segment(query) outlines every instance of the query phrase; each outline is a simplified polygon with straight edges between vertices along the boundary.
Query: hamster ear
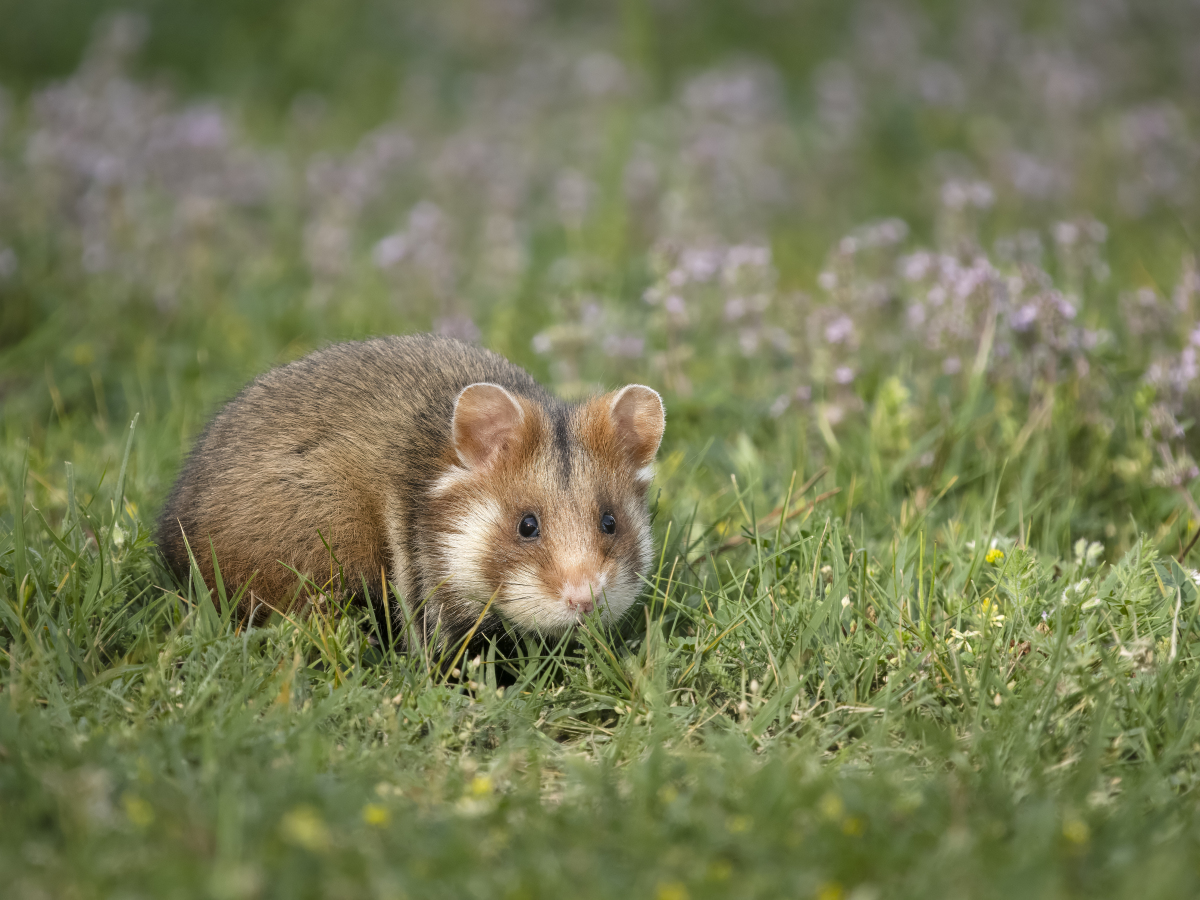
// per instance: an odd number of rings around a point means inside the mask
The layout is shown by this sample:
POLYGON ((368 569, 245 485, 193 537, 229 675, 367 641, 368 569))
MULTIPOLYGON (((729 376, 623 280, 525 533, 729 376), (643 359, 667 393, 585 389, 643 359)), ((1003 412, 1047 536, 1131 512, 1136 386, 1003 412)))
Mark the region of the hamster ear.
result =
POLYGON ((464 388, 457 397, 453 414, 451 432, 454 449, 462 465, 467 468, 486 466, 494 462, 509 448, 517 444, 524 419, 524 412, 515 397, 501 386, 489 383, 475 383, 464 388))
POLYGON ((650 387, 634 384, 623 388, 613 394, 609 405, 611 419, 619 442, 625 447, 635 465, 642 467, 649 465, 653 460, 662 438, 665 426, 665 409, 660 395, 650 387))

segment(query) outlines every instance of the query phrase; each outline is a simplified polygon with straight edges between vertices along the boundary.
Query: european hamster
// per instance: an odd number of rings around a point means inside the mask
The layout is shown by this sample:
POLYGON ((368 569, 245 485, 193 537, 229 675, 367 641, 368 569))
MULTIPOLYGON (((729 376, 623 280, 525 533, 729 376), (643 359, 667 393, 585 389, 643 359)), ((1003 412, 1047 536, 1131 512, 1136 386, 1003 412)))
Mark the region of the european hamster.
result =
POLYGON ((467 633, 494 596, 482 633, 496 632, 504 620, 520 632, 561 636, 598 605, 606 622, 616 620, 633 604, 653 557, 647 495, 666 418, 661 398, 652 388, 634 384, 575 405, 556 399, 523 370, 495 353, 445 337, 410 335, 338 344, 263 374, 223 407, 200 436, 168 499, 158 524, 157 541, 174 573, 184 579, 190 570, 185 535, 209 588, 213 588, 213 549, 229 594, 250 580, 241 611, 294 610, 307 600, 292 569, 336 592, 339 582, 360 596, 364 580, 374 602, 383 594, 382 575, 399 588, 426 640, 436 632, 449 641, 467 633), (341 566, 345 582, 336 580, 329 549, 341 566))

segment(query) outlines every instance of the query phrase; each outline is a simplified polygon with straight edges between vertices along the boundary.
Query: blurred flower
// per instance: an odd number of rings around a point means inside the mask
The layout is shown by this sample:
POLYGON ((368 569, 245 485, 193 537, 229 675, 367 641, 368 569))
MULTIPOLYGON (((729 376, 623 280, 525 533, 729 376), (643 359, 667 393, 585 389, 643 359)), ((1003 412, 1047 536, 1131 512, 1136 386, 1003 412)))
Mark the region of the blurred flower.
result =
POLYGON ((434 324, 434 331, 439 334, 454 338, 469 343, 478 343, 482 337, 482 333, 468 315, 453 315, 438 318, 434 324))
POLYGON ((607 52, 598 51, 583 56, 575 66, 575 79, 584 93, 592 97, 605 97, 622 92, 627 86, 628 77, 622 62, 607 52))
POLYGON ((558 213, 563 224, 569 228, 576 229, 581 228, 588 212, 595 190, 590 180, 581 173, 575 170, 568 169, 561 173, 555 183, 555 197, 558 213))
POLYGON ((680 267, 671 273, 672 283, 676 286, 680 286, 690 280, 696 282, 706 282, 715 276, 721 267, 721 260, 718 252, 710 248, 685 248, 680 255, 680 267))
POLYGON ((386 828, 390 822, 390 814, 387 808, 379 804, 368 804, 363 807, 362 816, 365 823, 373 827, 380 828, 386 828))
POLYGON ((408 240, 404 233, 394 233, 379 240, 373 249, 372 258, 376 266, 382 269, 390 268, 402 260, 408 252, 408 240))
POLYGON ((847 315, 841 315, 825 326, 824 337, 827 343, 834 344, 841 344, 847 342, 854 334, 854 326, 852 321, 847 315))
POLYGON ((17 255, 11 247, 0 245, 0 282, 13 278, 17 273, 19 266, 17 255))
POLYGON ((816 75, 818 116, 822 124, 824 133, 835 142, 844 143, 852 137, 861 117, 861 102, 854 72, 845 62, 833 61, 821 66, 816 75))
POLYGON ((918 88, 922 100, 930 106, 954 108, 961 107, 965 102, 967 94, 966 87, 961 77, 952 66, 940 61, 932 61, 924 64, 918 74, 918 88))
POLYGON ((328 849, 332 836, 328 827, 321 817, 319 811, 308 805, 302 805, 294 808, 284 815, 280 823, 280 832, 284 839, 298 845, 311 852, 323 852, 328 849))
POLYGON ((304 235, 304 248, 306 260, 316 276, 333 279, 341 275, 349 266, 351 258, 351 232, 347 226, 336 221, 326 220, 312 222, 306 227, 304 235))
POLYGON ((991 186, 981 181, 970 182, 951 180, 943 184, 941 191, 941 201, 943 205, 952 210, 961 210, 968 207, 972 207, 976 209, 986 209, 992 206, 996 197, 991 186))
POLYGON ((603 339, 602 346, 603 352, 610 357, 639 358, 643 356, 645 351, 645 339, 637 335, 629 335, 609 334, 603 339))

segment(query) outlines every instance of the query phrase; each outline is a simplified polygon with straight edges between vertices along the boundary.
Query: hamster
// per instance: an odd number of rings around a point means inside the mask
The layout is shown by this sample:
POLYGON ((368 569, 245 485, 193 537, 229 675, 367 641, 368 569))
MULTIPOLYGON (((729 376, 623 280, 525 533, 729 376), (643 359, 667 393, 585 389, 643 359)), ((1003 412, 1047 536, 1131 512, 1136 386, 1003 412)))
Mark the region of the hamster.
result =
POLYGON ((598 606, 604 622, 616 621, 635 601, 653 556, 647 495, 666 421, 659 393, 636 383, 574 405, 554 397, 521 368, 485 349, 437 335, 407 335, 334 345, 260 376, 223 407, 200 436, 161 513, 156 540, 173 572, 183 580, 189 572, 188 544, 210 589, 214 589, 213 551, 229 595, 246 584, 241 614, 295 611, 311 600, 295 572, 331 593, 382 598, 384 577, 399 589, 422 639, 455 640, 480 623, 480 633, 497 633, 506 623, 519 632, 561 637, 598 606))

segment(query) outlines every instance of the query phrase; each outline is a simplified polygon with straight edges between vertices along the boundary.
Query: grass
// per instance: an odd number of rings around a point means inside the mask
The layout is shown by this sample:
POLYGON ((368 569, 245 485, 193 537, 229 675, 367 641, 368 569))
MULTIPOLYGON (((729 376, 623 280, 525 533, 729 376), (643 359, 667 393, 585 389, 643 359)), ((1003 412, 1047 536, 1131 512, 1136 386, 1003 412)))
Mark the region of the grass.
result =
POLYGON ((763 528, 737 549, 710 556, 667 533, 643 609, 622 635, 587 630, 568 646, 529 645, 510 659, 491 650, 465 662, 461 677, 368 640, 381 626, 359 611, 244 631, 208 597, 171 592, 143 525, 118 498, 123 470, 111 489, 86 500, 68 495, 69 514, 57 529, 31 508, 16 509, 3 552, 11 591, 3 619, 9 637, 0 733, 6 814, 0 828, 5 865, 24 891, 232 896, 545 894, 563 889, 598 897, 629 891, 654 896, 929 894, 1002 895, 1020 887, 1043 895, 1185 893, 1194 885, 1196 742, 1196 622, 1200 599, 1192 576, 1146 541, 1110 567, 1081 545, 1077 559, 1055 560, 1003 541, 990 550, 994 526, 986 512, 933 529, 925 513, 896 528, 890 543, 864 547, 822 503, 763 528))
POLYGON ((1196 146, 1186 73, 1169 65, 1192 20, 1169 2, 1151 5, 1138 31, 1080 31, 1067 4, 1047 20, 1013 6, 1015 68, 1039 72, 1059 40, 1071 65, 1140 73, 1064 113, 1026 84, 1007 93, 969 37, 970 14, 931 4, 910 11, 924 54, 952 60, 966 98, 957 106, 924 105, 894 86, 941 71, 904 58, 886 73, 868 33, 879 8, 734 13, 718 2, 694 15, 632 2, 614 19, 538 9, 526 19, 408 19, 401 99, 336 74, 358 47, 370 72, 389 64, 385 6, 363 3, 307 58, 320 3, 254 17, 214 6, 198 49, 173 54, 176 20, 151 3, 144 72, 107 82, 103 39, 67 87, 127 114, 125 130, 171 135, 194 107, 148 92, 156 76, 206 91, 238 138, 177 170, 75 111, 54 121, 45 78, 70 72, 67 37, 89 33, 91 15, 62 0, 69 28, 50 36, 32 13, 22 24, 55 51, 6 75, 18 89, 0 147, 0 256, 11 247, 20 268, 0 271, 0 868, 12 897, 695 897, 1188 896, 1200 885, 1198 813, 1200 590, 1189 543, 1199 527, 1191 466, 1195 388, 1152 373, 1183 371, 1196 314, 1187 272, 1198 211, 1187 193, 1133 205, 1115 186, 1153 181, 1110 135, 1148 109, 1183 150, 1196 146), (655 493, 657 561, 636 610, 615 630, 589 623, 571 639, 397 653, 387 610, 349 607, 243 629, 227 591, 171 578, 152 544, 149 523, 202 422, 253 373, 333 339, 460 324, 465 317, 482 337, 566 393, 638 380, 664 388, 669 418, 655 493), (608 48, 635 74, 614 100, 557 99, 522 66, 608 48), (912 279, 902 274, 925 246, 965 267, 982 254, 994 264, 989 305, 968 289, 963 322, 911 321, 911 306, 963 283, 962 268, 912 279), (1073 186, 1032 199, 1002 174, 1004 140, 1068 154, 1073 186), (37 132, 158 174, 108 184, 29 151, 37 132), (373 168, 392 145, 362 130, 382 123, 410 135, 406 169, 373 168), (843 122, 825 106, 849 91, 859 116, 842 144, 822 144, 843 122), (1060 237, 1083 209, 1106 219, 1107 239, 1060 237), (994 199, 963 207, 947 191, 988 175, 994 199), (529 184, 470 168, 533 159, 529 184), (395 232, 415 263, 378 264, 380 239, 395 232), (906 216, 899 239, 853 225, 883 214, 906 216), (745 53, 773 63, 775 75, 716 64, 745 53), (691 250, 718 254, 721 279, 672 273, 707 264, 691 250), (658 179, 653 210, 634 188, 649 159, 658 179), (1041 235, 1037 263, 1011 255, 1031 228, 1041 235), (263 40, 259 27, 282 35, 260 59, 237 49, 263 40), (345 227, 347 251, 331 251, 317 239, 345 227), (613 351, 606 339, 644 339, 639 352, 613 351), (771 263, 732 264, 767 246, 771 263), (260 193, 244 172, 273 171, 260 193), (468 166, 473 139, 492 153, 468 166))

